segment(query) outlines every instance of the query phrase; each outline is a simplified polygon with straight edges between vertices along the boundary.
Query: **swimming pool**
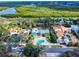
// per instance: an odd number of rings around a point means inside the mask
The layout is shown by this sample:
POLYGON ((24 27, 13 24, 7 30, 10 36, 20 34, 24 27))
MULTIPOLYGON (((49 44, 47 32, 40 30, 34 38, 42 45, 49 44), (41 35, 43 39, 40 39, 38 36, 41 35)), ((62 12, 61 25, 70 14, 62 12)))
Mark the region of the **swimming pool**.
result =
POLYGON ((40 43, 44 43, 44 40, 38 40, 35 42, 40 43))

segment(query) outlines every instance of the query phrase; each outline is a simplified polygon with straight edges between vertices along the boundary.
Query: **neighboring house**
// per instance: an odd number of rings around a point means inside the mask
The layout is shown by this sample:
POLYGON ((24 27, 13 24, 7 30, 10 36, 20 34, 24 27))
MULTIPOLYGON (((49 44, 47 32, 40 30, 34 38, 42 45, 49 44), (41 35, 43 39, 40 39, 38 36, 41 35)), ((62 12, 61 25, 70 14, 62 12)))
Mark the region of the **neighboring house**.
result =
POLYGON ((21 55, 22 55, 23 51, 24 51, 24 47, 21 47, 21 44, 19 48, 18 45, 14 44, 12 47, 12 53, 17 53, 21 55))
POLYGON ((63 37, 58 37, 57 42, 59 43, 63 43, 64 41, 65 40, 61 38, 63 37))
POLYGON ((16 30, 11 28, 10 30, 9 28, 10 35, 19 34, 21 34, 16 30))
POLYGON ((22 32, 24 33, 28 33, 28 34, 32 31, 28 29, 23 29, 22 32))
MULTIPOLYGON (((46 57, 58 57, 63 53, 67 51, 72 51, 76 48, 45 48, 44 50, 46 57)), ((43 57, 44 57, 44 56, 43 55, 43 57)))
POLYGON ((64 34, 66 38, 68 38, 70 41, 72 36, 70 33, 66 32, 64 34))
POLYGON ((70 42, 68 38, 67 37, 64 39, 64 42, 67 46, 69 42, 70 42))
POLYGON ((32 31, 28 29, 17 30, 15 29, 10 29, 10 31, 9 29, 10 35, 16 34, 20 34, 21 32, 26 33, 30 34, 29 33, 32 31))
POLYGON ((65 37, 66 38, 59 37, 57 40, 57 42, 63 44, 67 45, 69 43, 69 39, 65 37))
POLYGON ((61 24, 65 24, 63 19, 58 23, 61 24))
POLYGON ((9 33, 11 34, 9 35, 20 34, 17 32, 13 31, 9 33))
POLYGON ((73 20, 75 20, 75 21, 79 22, 79 18, 77 18, 73 20))

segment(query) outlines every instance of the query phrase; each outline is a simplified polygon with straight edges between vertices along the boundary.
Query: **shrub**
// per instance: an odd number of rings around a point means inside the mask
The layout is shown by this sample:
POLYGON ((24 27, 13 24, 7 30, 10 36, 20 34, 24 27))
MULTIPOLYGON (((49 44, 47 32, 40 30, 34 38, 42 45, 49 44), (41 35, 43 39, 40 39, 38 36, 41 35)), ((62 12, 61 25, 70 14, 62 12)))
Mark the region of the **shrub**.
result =
POLYGON ((70 27, 70 24, 64 24, 64 27, 70 27))
POLYGON ((24 49, 24 55, 27 57, 38 57, 39 55, 40 54, 41 54, 43 48, 41 47, 43 46, 38 45, 36 46, 31 43, 27 43, 24 49))
POLYGON ((55 32, 54 31, 53 29, 51 32, 50 30, 50 37, 49 41, 52 43, 56 43, 57 37, 55 32))

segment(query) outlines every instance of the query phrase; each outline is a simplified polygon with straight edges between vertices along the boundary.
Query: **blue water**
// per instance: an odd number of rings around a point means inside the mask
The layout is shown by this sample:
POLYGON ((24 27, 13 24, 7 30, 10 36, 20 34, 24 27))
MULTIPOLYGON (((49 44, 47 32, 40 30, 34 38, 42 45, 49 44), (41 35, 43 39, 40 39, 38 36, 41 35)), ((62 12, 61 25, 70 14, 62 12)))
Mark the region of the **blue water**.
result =
POLYGON ((9 14, 16 14, 16 9, 14 8, 7 8, 7 9, 0 11, 0 15, 9 14))
POLYGON ((45 41, 43 40, 37 40, 37 43, 43 43, 45 41))

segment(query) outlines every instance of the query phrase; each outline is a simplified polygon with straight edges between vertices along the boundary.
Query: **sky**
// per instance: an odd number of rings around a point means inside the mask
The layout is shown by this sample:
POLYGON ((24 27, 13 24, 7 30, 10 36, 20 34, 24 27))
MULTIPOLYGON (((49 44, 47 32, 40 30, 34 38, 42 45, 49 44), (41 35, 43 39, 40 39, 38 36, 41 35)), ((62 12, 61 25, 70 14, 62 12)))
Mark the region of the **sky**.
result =
POLYGON ((0 0, 1 1, 79 1, 79 0, 0 0))

